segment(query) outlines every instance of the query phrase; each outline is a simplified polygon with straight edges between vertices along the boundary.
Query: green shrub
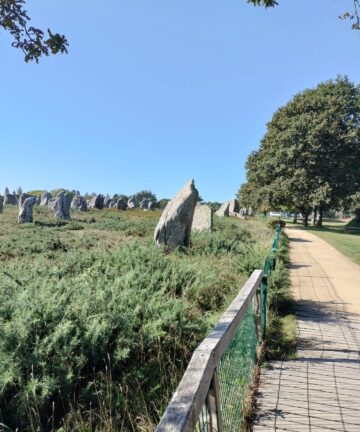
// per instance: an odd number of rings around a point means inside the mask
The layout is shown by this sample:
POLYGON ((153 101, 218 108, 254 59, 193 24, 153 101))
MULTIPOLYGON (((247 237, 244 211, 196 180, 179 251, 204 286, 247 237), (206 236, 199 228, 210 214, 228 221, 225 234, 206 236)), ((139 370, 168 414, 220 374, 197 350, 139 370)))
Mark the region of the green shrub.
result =
MULTIPOLYGON (((182 295, 190 285, 199 291, 207 281, 203 279, 202 271, 165 255, 154 245, 134 242, 114 252, 78 254, 72 253, 50 266, 41 259, 35 259, 25 275, 16 264, 8 266, 7 274, 0 280, 0 353, 0 399, 3 422, 8 426, 25 430, 31 412, 36 412, 33 421, 38 417, 44 422, 51 417, 53 403, 60 418, 70 409, 72 401, 87 408, 96 404, 96 393, 90 384, 95 377, 104 372, 107 359, 111 357, 111 373, 116 387, 127 384, 138 401, 144 399, 149 408, 154 400, 161 401, 162 381, 171 380, 171 376, 160 377, 159 372, 159 357, 166 364, 175 362, 180 366, 185 363, 200 338, 204 336, 208 326, 206 319, 196 312, 192 304, 182 301, 182 295), (140 396, 136 382, 142 383, 140 396)), ((114 394, 114 411, 124 413, 125 401, 114 394)), ((136 406, 138 413, 145 414, 145 407, 136 406)))
POLYGON ((266 360, 277 359, 285 359, 294 357, 296 350, 296 345, 297 337, 295 311, 293 298, 290 289, 289 269, 286 267, 289 262, 289 254, 288 239, 283 233, 280 238, 279 248, 277 252, 277 262, 275 270, 271 272, 268 282, 268 320, 265 356, 266 360))
POLYGON ((273 233, 257 221, 246 222, 225 218, 215 218, 214 233, 193 234, 191 248, 168 255, 153 243, 152 234, 161 212, 138 211, 118 212, 114 210, 92 211, 83 214, 72 212, 72 222, 58 223, 47 208, 35 208, 35 223, 19 226, 16 221, 17 207, 5 209, 1 216, 0 233, 0 421, 15 430, 31 431, 50 430, 68 431, 153 430, 180 379, 194 349, 240 289, 252 270, 260 267, 271 245, 273 233))
POLYGON ((278 226, 276 225, 280 224, 282 229, 283 228, 286 226, 286 222, 281 219, 270 219, 267 224, 269 228, 275 229, 278 226))

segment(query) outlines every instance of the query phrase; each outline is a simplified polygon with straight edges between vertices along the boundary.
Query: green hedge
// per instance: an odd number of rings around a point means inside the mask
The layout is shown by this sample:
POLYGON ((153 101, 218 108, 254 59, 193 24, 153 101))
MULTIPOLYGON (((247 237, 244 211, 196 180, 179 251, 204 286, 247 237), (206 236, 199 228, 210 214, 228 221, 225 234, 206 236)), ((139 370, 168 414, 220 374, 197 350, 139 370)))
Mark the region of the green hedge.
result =
POLYGON ((286 222, 284 220, 280 219, 270 219, 267 224, 269 228, 275 229, 278 226, 276 225, 280 224, 282 229, 283 228, 286 226, 286 222))

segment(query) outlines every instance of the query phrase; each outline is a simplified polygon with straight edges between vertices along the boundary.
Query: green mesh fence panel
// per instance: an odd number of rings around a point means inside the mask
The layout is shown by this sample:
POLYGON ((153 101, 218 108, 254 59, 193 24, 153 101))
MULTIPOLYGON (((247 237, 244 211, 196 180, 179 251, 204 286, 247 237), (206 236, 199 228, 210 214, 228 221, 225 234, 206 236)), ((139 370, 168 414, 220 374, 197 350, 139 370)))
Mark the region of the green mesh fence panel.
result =
POLYGON ((195 432, 212 432, 212 430, 210 422, 210 414, 206 405, 206 403, 203 407, 201 412, 199 418, 198 422, 195 428, 195 432))
POLYGON ((244 421, 244 404, 248 389, 252 381, 252 375, 256 362, 256 350, 258 344, 256 326, 256 320, 252 305, 250 306, 246 314, 229 346, 222 357, 217 369, 219 382, 223 432, 229 432, 240 431, 244 421))

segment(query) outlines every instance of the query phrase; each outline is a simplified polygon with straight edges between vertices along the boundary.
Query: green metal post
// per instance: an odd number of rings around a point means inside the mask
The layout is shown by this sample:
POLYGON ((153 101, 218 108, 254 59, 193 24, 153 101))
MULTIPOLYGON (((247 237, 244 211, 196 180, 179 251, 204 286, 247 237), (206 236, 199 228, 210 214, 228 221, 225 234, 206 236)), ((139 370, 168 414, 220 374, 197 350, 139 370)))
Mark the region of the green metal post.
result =
POLYGON ((268 277, 270 270, 271 263, 270 263, 269 259, 266 259, 263 271, 263 275, 262 280, 260 285, 261 295, 261 324, 262 336, 262 340, 264 340, 266 335, 267 313, 267 295, 268 281, 268 277))
POLYGON ((261 298, 260 302, 261 308, 261 332, 262 340, 264 340, 266 335, 267 308, 267 300, 268 278, 271 271, 275 269, 276 263, 276 253, 278 249, 280 239, 281 229, 281 225, 277 224, 276 228, 276 232, 271 252, 267 258, 266 258, 263 270, 263 277, 260 286, 260 294, 261 298))

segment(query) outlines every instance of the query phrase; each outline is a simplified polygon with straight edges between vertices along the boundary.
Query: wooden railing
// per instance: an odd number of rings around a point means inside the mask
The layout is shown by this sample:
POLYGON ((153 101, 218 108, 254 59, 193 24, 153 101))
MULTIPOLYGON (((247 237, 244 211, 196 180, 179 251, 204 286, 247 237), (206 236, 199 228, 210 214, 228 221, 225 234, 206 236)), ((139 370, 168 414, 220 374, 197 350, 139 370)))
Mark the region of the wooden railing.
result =
MULTIPOLYGON (((255 270, 239 293, 210 333, 197 348, 194 353, 180 383, 157 428, 157 432, 192 432, 197 429, 202 430, 199 426, 199 416, 203 414, 205 409, 208 420, 206 430, 222 432, 222 411, 220 401, 220 394, 217 367, 221 359, 235 335, 249 307, 253 303, 255 315, 260 316, 260 284, 263 278, 263 271, 255 270)), ((260 324, 257 329, 259 338, 261 338, 260 324)))

